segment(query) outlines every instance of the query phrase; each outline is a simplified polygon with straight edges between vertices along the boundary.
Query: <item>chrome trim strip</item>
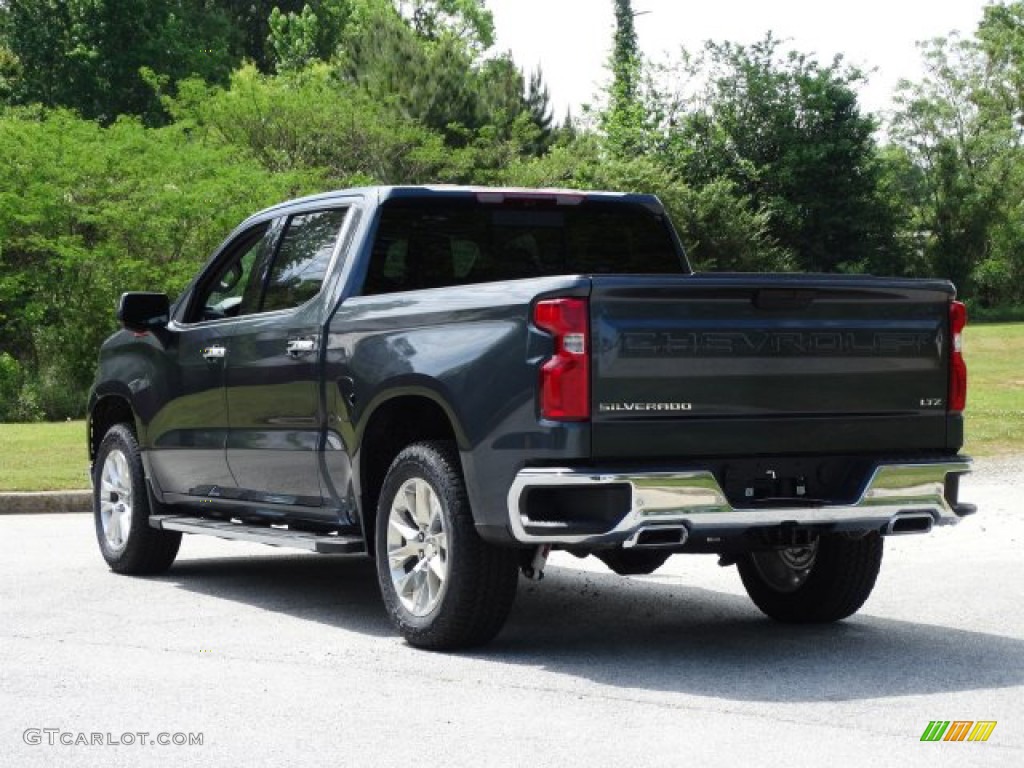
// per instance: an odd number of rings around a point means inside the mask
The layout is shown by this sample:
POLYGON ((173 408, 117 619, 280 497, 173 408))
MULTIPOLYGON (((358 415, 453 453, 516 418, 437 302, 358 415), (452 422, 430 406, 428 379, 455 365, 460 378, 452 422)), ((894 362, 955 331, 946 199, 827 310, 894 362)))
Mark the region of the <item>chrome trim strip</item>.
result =
POLYGON ((971 472, 970 459, 934 463, 882 464, 874 470, 860 498, 854 504, 817 507, 738 509, 731 505, 712 473, 704 470, 623 474, 565 468, 528 468, 518 473, 508 493, 507 500, 510 527, 517 541, 534 544, 549 543, 554 544, 611 543, 630 539, 640 528, 653 525, 684 524, 691 535, 703 530, 777 525, 781 524, 864 523, 867 527, 884 526, 895 516, 906 513, 929 514, 937 525, 952 525, 960 520, 944 497, 946 474, 971 472), (627 483, 632 486, 632 505, 618 525, 605 533, 577 535, 559 533, 555 524, 531 521, 520 513, 520 498, 528 488, 606 485, 627 483), (552 531, 542 535, 526 533, 526 527, 546 526, 552 531))

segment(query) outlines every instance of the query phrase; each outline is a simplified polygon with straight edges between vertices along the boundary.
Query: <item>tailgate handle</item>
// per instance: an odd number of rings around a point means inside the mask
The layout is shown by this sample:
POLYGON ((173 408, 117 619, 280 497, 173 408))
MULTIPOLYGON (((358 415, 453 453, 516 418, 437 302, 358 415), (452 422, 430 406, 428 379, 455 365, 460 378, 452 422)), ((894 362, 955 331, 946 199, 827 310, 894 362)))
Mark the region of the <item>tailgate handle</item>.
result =
POLYGON ((816 297, 816 291, 808 289, 759 289, 752 300, 754 305, 759 309, 770 311, 804 309, 811 305, 816 297))

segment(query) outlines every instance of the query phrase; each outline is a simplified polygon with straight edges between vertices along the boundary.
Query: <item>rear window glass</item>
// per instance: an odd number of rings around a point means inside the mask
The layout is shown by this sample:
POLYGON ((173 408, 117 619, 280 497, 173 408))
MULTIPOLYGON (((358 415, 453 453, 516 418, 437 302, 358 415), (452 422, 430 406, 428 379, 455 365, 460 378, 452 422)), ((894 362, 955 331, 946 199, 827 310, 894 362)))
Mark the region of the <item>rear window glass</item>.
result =
POLYGON ((589 201, 573 206, 559 206, 541 201, 518 201, 502 204, 489 204, 471 200, 394 200, 384 203, 364 291, 365 295, 560 274, 628 274, 679 273, 683 270, 665 218, 640 205, 589 201))

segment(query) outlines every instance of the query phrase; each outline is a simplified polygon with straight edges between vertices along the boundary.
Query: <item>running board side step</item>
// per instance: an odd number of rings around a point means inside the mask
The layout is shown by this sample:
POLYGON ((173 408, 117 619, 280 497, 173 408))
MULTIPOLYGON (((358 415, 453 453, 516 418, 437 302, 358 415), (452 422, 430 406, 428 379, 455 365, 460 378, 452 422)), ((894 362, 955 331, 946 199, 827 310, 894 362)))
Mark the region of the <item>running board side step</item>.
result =
POLYGON ((150 517, 150 523, 154 528, 193 534, 210 535, 225 539, 248 541, 274 546, 295 548, 323 554, 361 554, 366 552, 365 543, 359 535, 320 534, 259 525, 252 525, 198 517, 155 515, 150 517))

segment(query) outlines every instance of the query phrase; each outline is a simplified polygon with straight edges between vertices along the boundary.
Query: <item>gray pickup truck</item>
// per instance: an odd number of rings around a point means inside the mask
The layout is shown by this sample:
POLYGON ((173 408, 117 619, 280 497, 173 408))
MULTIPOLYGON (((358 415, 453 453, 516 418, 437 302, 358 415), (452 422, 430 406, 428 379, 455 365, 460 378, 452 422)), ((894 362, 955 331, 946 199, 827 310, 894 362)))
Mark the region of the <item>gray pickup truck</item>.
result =
POLYGON ((857 612, 874 587, 886 535, 929 532, 975 511, 958 498, 958 480, 971 466, 960 451, 967 375, 960 347, 965 314, 950 282, 833 275, 694 274, 659 200, 647 195, 565 191, 435 187, 348 189, 277 205, 242 222, 173 304, 163 293, 125 293, 117 314, 124 328, 104 343, 89 404, 88 443, 93 469, 96 532, 103 557, 117 573, 156 573, 172 566, 183 532, 374 558, 387 612, 408 643, 448 650, 485 643, 499 632, 512 605, 520 573, 539 579, 552 548, 597 557, 618 574, 650 574, 672 554, 712 553, 736 568, 752 600, 765 614, 785 622, 832 622, 857 612))

